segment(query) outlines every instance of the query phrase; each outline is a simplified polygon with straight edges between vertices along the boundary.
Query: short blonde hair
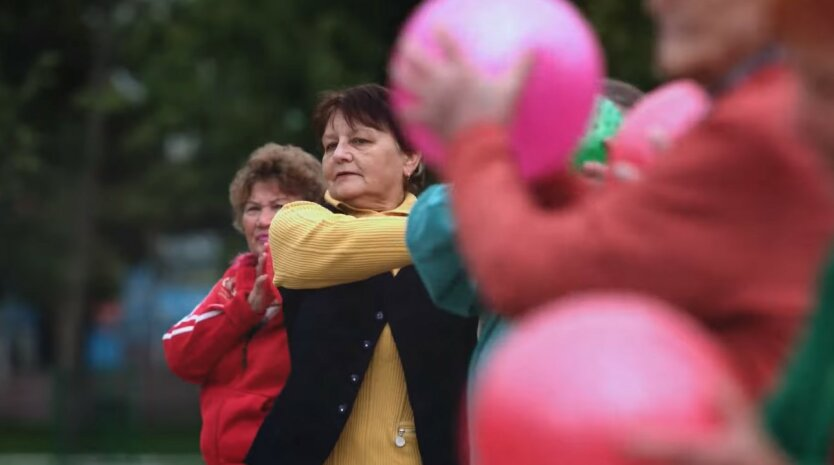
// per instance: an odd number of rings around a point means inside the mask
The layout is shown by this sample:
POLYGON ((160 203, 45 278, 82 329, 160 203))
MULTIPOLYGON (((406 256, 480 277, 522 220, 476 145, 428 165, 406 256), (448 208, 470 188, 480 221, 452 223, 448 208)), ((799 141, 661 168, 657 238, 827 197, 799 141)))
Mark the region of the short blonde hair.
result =
POLYGON ((282 191, 288 194, 298 196, 305 200, 317 202, 322 200, 325 187, 320 161, 299 147, 288 145, 281 145, 274 143, 269 143, 254 151, 246 162, 235 175, 230 185, 229 192, 229 198, 233 214, 233 223, 236 229, 241 230, 241 221, 244 207, 251 194, 252 187, 256 182, 276 180, 282 191))

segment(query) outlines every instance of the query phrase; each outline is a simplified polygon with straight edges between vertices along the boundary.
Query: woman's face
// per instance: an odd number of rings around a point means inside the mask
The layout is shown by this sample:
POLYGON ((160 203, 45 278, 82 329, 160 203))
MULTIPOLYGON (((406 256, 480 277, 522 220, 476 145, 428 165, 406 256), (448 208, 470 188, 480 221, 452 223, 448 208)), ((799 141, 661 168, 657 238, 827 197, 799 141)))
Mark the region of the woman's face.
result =
POLYGON ((244 206, 241 221, 242 228, 250 251, 259 255, 264 252, 265 246, 268 240, 268 233, 271 222, 275 214, 287 203, 302 200, 301 196, 291 195, 282 191, 277 180, 264 180, 255 182, 252 186, 250 196, 244 206))
POLYGON ((770 0, 644 0, 645 5, 655 24, 656 34, 656 64, 665 75, 672 78, 689 77, 697 79, 706 84, 710 84, 724 75, 740 60, 766 45, 770 37, 770 25, 768 19, 770 0))
POLYGON ((323 156, 323 171, 330 195, 337 200, 358 208, 380 211, 396 208, 405 197, 405 181, 417 168, 421 157, 417 154, 408 154, 402 151, 391 133, 379 130, 357 123, 351 127, 340 112, 336 112, 331 119, 322 136, 323 156))

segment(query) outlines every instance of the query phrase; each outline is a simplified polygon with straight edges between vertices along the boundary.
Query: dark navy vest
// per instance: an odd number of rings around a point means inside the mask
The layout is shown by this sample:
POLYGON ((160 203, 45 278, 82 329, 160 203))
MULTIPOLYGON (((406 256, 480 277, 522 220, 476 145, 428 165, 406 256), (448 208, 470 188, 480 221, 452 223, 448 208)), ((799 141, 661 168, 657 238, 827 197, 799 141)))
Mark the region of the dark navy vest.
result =
POLYGON ((414 268, 409 265, 395 276, 385 273, 360 282, 314 290, 297 290, 281 289, 292 365, 290 377, 257 434, 246 460, 248 465, 320 465, 327 459, 348 419, 377 342, 385 325, 390 325, 404 370, 409 398, 413 410, 420 453, 424 465, 456 465, 458 461, 458 430, 469 359, 476 340, 477 320, 454 316, 434 306, 414 268))

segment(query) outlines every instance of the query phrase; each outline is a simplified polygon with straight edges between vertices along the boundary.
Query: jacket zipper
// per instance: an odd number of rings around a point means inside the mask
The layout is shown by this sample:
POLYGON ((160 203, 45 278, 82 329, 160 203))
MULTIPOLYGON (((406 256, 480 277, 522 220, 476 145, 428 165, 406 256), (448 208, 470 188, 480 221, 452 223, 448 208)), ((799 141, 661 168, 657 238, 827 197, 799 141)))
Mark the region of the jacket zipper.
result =
POLYGON ((244 341, 242 349, 242 369, 245 371, 248 365, 248 348, 249 344, 259 330, 265 325, 265 321, 261 321, 247 332, 244 337, 244 341))

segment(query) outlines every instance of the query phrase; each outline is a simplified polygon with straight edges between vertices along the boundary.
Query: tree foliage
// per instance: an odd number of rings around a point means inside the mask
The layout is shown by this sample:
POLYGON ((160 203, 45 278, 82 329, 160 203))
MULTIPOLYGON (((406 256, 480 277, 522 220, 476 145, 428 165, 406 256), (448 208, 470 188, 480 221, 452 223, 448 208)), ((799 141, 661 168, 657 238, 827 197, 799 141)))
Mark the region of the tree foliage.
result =
MULTIPOLYGON (((97 196, 89 206, 94 240, 89 263, 91 274, 84 284, 86 300, 115 295, 123 267, 148 255, 148 244, 158 233, 199 229, 219 229, 233 242, 226 189, 233 173, 251 151, 267 141, 298 144, 315 153, 319 151, 308 124, 308 115, 320 91, 368 81, 384 82, 386 58, 400 25, 417 2, 402 0, 259 0, 239 1, 217 0, 10 0, 0 4, 0 230, 5 243, 0 252, 0 293, 16 293, 46 312, 59 310, 66 295, 67 277, 76 274, 68 259, 78 238, 71 226, 85 207, 76 203, 91 172, 97 196), (91 113, 103 117, 103 156, 87 164, 91 133, 87 128, 91 113), (96 53, 105 50, 103 83, 92 79, 96 53)), ((617 0, 577 2, 594 23, 607 50, 610 74, 646 88, 652 84, 649 26, 639 7, 617 0)))

